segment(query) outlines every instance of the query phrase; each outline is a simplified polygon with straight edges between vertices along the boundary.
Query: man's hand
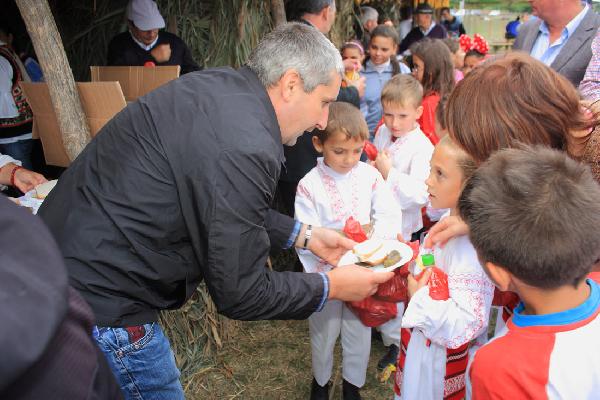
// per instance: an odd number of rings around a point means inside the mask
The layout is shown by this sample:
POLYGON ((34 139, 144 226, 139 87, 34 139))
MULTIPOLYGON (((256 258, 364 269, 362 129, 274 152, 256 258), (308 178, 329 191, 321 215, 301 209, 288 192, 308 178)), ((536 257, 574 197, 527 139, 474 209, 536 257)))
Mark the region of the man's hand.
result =
POLYGON ((30 191, 38 185, 42 183, 47 182, 46 178, 42 175, 32 171, 23 168, 19 168, 15 173, 14 179, 14 183, 17 188, 24 193, 30 191))
MULTIPOLYGON (((311 239, 309 240, 307 249, 331 265, 336 266, 340 259, 345 253, 353 248, 357 244, 353 240, 346 238, 335 231, 331 229, 319 227, 313 227, 311 239)), ((296 242, 296 247, 302 247, 306 230, 306 226, 304 224, 296 242)))
POLYGON ((169 60, 171 56, 171 49, 170 44, 166 43, 167 44, 161 44, 156 46, 151 50, 151 54, 154 59, 155 59, 157 63, 163 63, 169 61, 169 60))
POLYGON ((458 216, 449 216, 438 222, 431 228, 425 240, 424 247, 427 248, 433 248, 434 245, 438 245, 441 247, 450 239, 457 236, 466 235, 469 233, 469 226, 458 216))
POLYGON ((333 269, 327 273, 330 283, 329 298, 345 301, 359 301, 374 294, 378 290, 378 285, 387 281, 394 276, 394 272, 374 272, 366 268, 353 265, 338 267, 333 269))
POLYGON ((428 268, 423 272, 423 274, 420 279, 417 281, 413 275, 409 274, 407 278, 407 287, 408 297, 410 298, 421 288, 427 285, 428 282, 432 273, 432 269, 428 268))
POLYGON ((375 161, 375 166, 379 171, 382 174, 383 178, 387 180, 388 174, 392 167, 392 162, 386 150, 383 151, 378 153, 377 157, 375 161))

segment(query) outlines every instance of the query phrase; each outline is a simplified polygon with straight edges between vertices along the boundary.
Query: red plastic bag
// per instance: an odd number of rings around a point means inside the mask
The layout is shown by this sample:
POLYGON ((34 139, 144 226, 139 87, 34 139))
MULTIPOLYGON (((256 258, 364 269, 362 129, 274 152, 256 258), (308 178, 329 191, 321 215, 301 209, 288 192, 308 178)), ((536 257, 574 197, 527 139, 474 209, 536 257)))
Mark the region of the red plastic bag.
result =
POLYGON ((377 149, 374 145, 374 144, 369 141, 365 141, 364 148, 365 149, 363 149, 366 154, 368 159, 374 162, 377 157, 378 153, 377 149))
POLYGON ((358 243, 362 242, 367 240, 367 236, 359 222, 352 217, 349 217, 345 224, 343 231, 346 236, 351 239, 358 243))
POLYGON ((415 241, 407 244, 412 248, 413 255, 410 261, 405 264, 401 267, 394 270, 395 276, 387 282, 379 285, 378 291, 374 295, 375 299, 394 303, 406 301, 408 299, 407 284, 407 277, 409 273, 408 266, 417 256, 419 252, 419 241, 415 241))
POLYGON ((347 302, 348 307, 352 310, 365 326, 370 327, 377 327, 396 317, 397 313, 397 308, 396 303, 378 300, 372 297, 369 297, 361 301, 353 302, 347 302))
MULTIPOLYGON (((430 277, 428 281, 429 291, 429 295, 432 299, 437 300, 448 300, 449 298, 448 278, 446 273, 442 270, 435 266, 427 267, 432 270, 430 277)), ((425 270, 419 274, 414 278, 419 281, 425 271, 425 270)))

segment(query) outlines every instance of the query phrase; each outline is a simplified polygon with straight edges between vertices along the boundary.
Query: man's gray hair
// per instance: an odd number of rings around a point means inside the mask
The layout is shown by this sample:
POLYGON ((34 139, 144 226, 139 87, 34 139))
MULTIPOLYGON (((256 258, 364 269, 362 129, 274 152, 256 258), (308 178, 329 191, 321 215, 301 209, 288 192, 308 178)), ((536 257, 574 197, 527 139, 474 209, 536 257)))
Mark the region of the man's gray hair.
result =
POLYGON ((364 6, 359 9, 361 9, 361 13, 360 20, 362 25, 364 26, 368 21, 373 20, 377 21, 379 16, 379 14, 377 10, 371 7, 367 6, 364 6))
POLYGON ((340 53, 334 45, 323 34, 313 27, 305 24, 297 23, 287 23, 281 25, 266 35, 252 52, 247 63, 248 67, 257 74, 258 78, 266 88, 276 85, 286 71, 293 69, 297 71, 303 82, 305 92, 312 92, 318 85, 331 83, 333 72, 343 75, 344 68, 340 53))

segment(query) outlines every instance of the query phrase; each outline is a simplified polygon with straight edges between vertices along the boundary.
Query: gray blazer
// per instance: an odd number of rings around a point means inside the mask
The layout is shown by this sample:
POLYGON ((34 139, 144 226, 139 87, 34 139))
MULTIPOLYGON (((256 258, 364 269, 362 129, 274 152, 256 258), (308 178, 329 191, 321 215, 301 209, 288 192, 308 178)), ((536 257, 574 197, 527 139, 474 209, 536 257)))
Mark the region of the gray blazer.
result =
MULTIPOLYGON (((552 68, 567 78, 577 87, 583 78, 592 55, 591 50, 591 43, 595 36, 596 32, 600 26, 600 16, 590 8, 574 33, 565 44, 551 65, 552 68)), ((536 18, 534 21, 530 21, 521 26, 517 37, 513 45, 513 50, 518 50, 530 53, 538 36, 541 20, 536 18)))

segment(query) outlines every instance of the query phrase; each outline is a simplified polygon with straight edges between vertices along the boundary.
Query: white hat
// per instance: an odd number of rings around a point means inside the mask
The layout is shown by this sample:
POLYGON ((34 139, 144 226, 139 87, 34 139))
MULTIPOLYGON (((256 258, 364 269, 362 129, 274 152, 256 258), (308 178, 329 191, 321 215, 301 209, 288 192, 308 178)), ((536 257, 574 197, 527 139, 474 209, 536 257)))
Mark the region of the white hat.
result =
POLYGON ((165 26, 165 22, 158 9, 157 4, 152 0, 130 0, 127 7, 127 18, 132 21, 137 28, 143 31, 164 28, 165 26))

